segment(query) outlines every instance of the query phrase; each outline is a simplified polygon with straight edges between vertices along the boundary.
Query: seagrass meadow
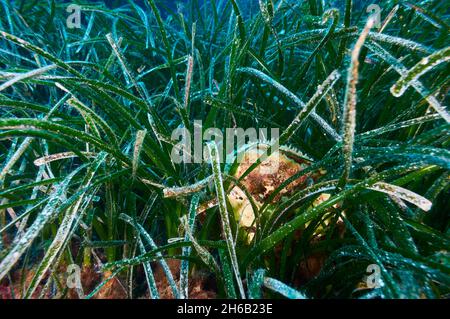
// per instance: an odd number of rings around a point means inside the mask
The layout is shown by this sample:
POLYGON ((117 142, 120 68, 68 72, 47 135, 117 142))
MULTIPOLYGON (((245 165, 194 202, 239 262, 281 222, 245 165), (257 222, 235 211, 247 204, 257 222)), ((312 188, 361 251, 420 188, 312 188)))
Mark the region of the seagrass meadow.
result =
POLYGON ((450 114, 448 109, 450 2, 442 0, 405 1, 347 0, 333 1, 311 0, 168 0, 120 1, 0 0, 0 298, 88 299, 93 298, 293 298, 449 298, 450 286, 449 224, 450 114), (182 129, 196 140, 199 120, 201 134, 213 130, 279 128, 279 136, 262 136, 227 155, 232 161, 221 160, 222 138, 202 138, 203 161, 174 161, 174 153, 190 155, 189 150, 176 148, 173 130, 182 129), (264 174, 259 168, 273 166, 274 155, 279 159, 276 173, 264 174), (257 154, 253 161, 238 162, 240 152, 257 154))

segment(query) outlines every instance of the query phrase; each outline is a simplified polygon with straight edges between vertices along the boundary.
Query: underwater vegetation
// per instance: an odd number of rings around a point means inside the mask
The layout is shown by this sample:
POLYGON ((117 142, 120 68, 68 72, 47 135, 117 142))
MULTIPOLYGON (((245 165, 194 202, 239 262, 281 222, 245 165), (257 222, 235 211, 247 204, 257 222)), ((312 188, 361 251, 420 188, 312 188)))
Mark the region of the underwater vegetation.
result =
POLYGON ((450 114, 448 108, 450 42, 449 2, 440 0, 407 1, 317 0, 100 1, 0 0, 0 298, 446 298, 450 295, 450 207, 449 203, 450 155, 450 114), (224 154, 225 144, 232 142, 232 151, 224 154))

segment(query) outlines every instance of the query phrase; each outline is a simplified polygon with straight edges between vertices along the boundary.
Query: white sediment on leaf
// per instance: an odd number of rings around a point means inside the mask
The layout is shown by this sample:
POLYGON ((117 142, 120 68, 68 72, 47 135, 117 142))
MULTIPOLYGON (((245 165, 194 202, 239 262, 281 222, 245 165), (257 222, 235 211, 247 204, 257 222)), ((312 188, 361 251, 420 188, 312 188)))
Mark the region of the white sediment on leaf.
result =
POLYGON ((133 157, 132 168, 133 176, 136 176, 136 173, 138 168, 140 157, 140 155, 145 137, 148 131, 144 130, 140 130, 136 133, 135 144, 134 143, 133 157))
POLYGON ((432 206, 432 202, 422 196, 415 193, 407 189, 394 185, 382 182, 378 182, 373 185, 367 188, 377 191, 382 192, 409 202, 415 205, 421 209, 425 211, 429 211, 432 206))
POLYGON ((84 166, 82 166, 75 170, 64 179, 58 186, 55 192, 50 195, 50 198, 47 204, 40 213, 33 223, 27 230, 23 236, 18 240, 8 254, 0 263, 0 280, 5 276, 35 239, 46 224, 54 215, 58 209, 62 201, 65 197, 66 192, 71 180, 84 166))
POLYGON ((418 80, 420 76, 431 70, 436 66, 449 60, 450 60, 450 47, 447 47, 424 58, 418 63, 409 70, 403 73, 398 81, 392 86, 390 90, 391 94, 397 97, 402 96, 408 87, 414 82, 418 80))
MULTIPOLYGON (((54 154, 53 154, 38 158, 38 159, 34 160, 33 164, 36 166, 41 166, 51 162, 56 161, 63 159, 74 158, 79 156, 74 153, 75 152, 68 151, 70 152, 65 152, 54 154)), ((95 153, 89 152, 80 152, 87 157, 94 157, 98 154, 95 153)))
POLYGON ((219 206, 219 211, 221 216, 222 226, 230 257, 231 262, 239 289, 241 297, 245 299, 245 291, 243 287, 242 281, 239 269, 239 266, 235 249, 235 243, 234 243, 227 210, 226 199, 220 167, 220 163, 218 151, 217 147, 214 141, 207 144, 213 172, 216 192, 219 206))
POLYGON ((360 35, 352 51, 351 58, 351 62, 348 70, 347 81, 347 86, 345 94, 343 121, 343 143, 342 150, 344 157, 344 170, 338 187, 344 187, 349 177, 352 164, 353 154, 353 149, 356 121, 357 88, 358 78, 359 56, 362 48, 371 28, 374 26, 374 18, 370 17, 368 20, 364 29, 360 35))
MULTIPOLYGON (((444 106, 440 104, 436 97, 429 92, 418 79, 411 81, 410 85, 423 97, 438 114, 450 124, 450 115, 447 111, 444 106)), ((376 43, 365 44, 366 46, 377 55, 379 56, 393 67, 396 72, 403 76, 409 70, 402 64, 393 56, 387 51, 382 47, 376 43)))
POLYGON ((18 74, 14 77, 8 81, 0 85, 0 92, 18 82, 38 76, 49 71, 57 68, 57 65, 53 64, 47 66, 30 71, 22 74, 18 74))
MULTIPOLYGON (((293 93, 284 86, 267 75, 260 71, 255 69, 246 67, 247 68, 240 68, 238 71, 246 73, 255 76, 274 87, 300 108, 301 110, 306 108, 306 104, 299 98, 293 93)), ((311 116, 320 126, 326 133, 332 137, 337 141, 340 141, 340 136, 336 132, 323 118, 318 115, 314 112, 311 112, 311 116)))

